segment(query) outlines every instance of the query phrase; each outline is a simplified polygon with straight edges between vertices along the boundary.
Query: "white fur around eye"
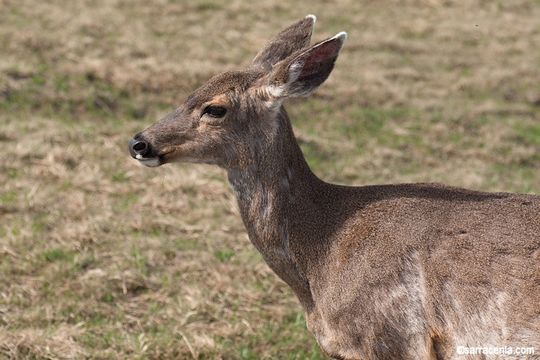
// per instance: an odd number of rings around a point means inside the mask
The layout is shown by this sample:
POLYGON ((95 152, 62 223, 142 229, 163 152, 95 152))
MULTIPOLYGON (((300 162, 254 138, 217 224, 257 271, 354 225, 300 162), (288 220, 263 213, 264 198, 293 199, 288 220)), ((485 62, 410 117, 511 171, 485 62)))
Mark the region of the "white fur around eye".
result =
POLYGON ((222 116, 224 117, 214 117, 207 114, 203 114, 200 119, 200 122, 204 124, 215 126, 219 125, 223 123, 227 116, 227 115, 222 116))

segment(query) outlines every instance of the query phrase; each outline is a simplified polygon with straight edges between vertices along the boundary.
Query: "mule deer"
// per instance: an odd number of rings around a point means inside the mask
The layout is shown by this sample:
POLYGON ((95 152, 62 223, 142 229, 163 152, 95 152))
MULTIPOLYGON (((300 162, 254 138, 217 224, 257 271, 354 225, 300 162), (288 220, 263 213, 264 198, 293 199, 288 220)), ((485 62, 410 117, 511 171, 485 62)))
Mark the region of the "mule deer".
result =
MULTIPOLYGON (((296 140, 282 101, 288 98, 308 95, 327 79, 346 38, 344 33, 309 46, 315 17, 310 15, 279 33, 255 58, 246 70, 221 73, 196 90, 178 109, 129 140, 130 155, 148 167, 178 161, 214 164, 225 169, 237 199, 241 215, 250 239, 272 270, 293 289, 305 311, 308 328, 328 355, 340 359, 457 359, 459 346, 533 346, 538 353, 528 358, 540 358, 540 196, 478 192, 434 184, 408 184, 352 187, 329 184, 316 177, 309 168, 296 140)), ((507 352, 502 357, 515 357, 507 352)))

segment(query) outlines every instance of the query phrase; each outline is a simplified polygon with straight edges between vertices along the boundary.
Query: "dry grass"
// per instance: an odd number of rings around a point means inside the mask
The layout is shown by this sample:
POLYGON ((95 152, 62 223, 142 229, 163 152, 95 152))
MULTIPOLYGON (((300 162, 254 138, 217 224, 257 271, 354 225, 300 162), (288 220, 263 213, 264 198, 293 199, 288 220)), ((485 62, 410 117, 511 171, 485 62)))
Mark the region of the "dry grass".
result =
POLYGON ((249 243, 221 169, 189 165, 167 166, 154 170, 139 167, 126 156, 126 139, 169 110, 211 74, 246 64, 270 34, 307 13, 319 14, 316 39, 347 29, 350 38, 331 78, 310 100, 289 104, 289 110, 309 162, 323 179, 348 184, 418 181, 435 181, 485 190, 540 192, 540 3, 536 1, 341 1, 333 6, 320 1, 307 8, 297 2, 267 1, 258 6, 239 1, 106 1, 65 1, 42 2, 0 0, 0 142, 3 146, 0 171, 0 358, 193 358, 256 359, 261 358, 322 359, 304 324, 300 309, 290 290, 272 274, 249 243))

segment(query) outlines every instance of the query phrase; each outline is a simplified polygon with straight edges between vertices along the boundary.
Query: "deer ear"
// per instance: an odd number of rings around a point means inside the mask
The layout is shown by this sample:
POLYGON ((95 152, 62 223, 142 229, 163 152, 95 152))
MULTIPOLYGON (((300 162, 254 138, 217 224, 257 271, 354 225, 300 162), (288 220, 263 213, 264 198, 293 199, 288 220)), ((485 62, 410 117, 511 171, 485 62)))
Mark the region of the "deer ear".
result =
POLYGON ((333 69, 336 60, 344 42, 347 37, 346 32, 341 32, 333 37, 316 44, 309 48, 293 55, 287 59, 276 65, 269 78, 269 94, 277 98, 307 96, 324 82, 328 77, 333 69))
POLYGON ((269 71, 273 65, 286 58, 293 53, 308 46, 310 42, 316 18, 314 15, 307 15, 305 18, 293 24, 282 31, 266 44, 264 48, 257 54, 252 63, 255 66, 259 66, 269 71))

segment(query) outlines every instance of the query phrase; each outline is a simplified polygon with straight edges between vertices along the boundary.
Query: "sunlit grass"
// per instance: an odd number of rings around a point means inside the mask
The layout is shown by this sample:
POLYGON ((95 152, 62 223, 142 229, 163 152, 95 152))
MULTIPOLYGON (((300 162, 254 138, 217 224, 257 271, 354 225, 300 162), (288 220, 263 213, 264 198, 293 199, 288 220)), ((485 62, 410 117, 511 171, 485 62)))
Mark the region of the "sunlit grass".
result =
POLYGON ((314 2, 308 9, 300 2, 267 1, 258 5, 207 0, 192 2, 104 2, 97 4, 61 1, 54 3, 20 2, 2 5, 0 44, 4 50, 0 65, 0 141, 3 147, 0 168, 0 357, 24 358, 319 359, 324 358, 306 327, 301 309, 291 290, 272 273, 248 241, 223 170, 202 165, 180 164, 150 170, 133 163, 125 151, 128 138, 180 104, 193 89, 215 73, 246 65, 271 34, 308 13, 318 14, 315 41, 347 29, 350 35, 331 77, 311 98, 286 103, 299 143, 315 173, 326 180, 349 184, 431 181, 491 191, 540 192, 540 130, 538 52, 540 8, 524 0, 488 6, 483 3, 410 2, 398 5, 385 2, 314 2))

